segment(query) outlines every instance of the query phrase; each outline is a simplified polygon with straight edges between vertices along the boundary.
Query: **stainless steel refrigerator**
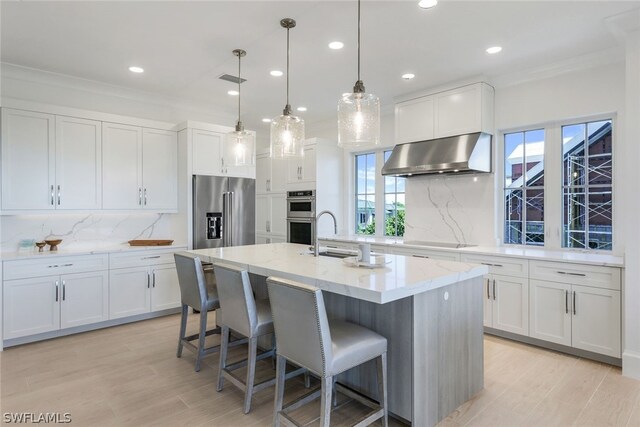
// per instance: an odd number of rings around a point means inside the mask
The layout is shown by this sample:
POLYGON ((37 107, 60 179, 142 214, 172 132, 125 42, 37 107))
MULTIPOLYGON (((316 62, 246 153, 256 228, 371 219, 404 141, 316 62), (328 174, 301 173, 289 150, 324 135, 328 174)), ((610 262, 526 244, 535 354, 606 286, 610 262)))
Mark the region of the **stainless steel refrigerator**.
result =
POLYGON ((246 245, 255 244, 255 180, 246 178, 236 178, 193 175, 193 248, 198 249, 246 245))

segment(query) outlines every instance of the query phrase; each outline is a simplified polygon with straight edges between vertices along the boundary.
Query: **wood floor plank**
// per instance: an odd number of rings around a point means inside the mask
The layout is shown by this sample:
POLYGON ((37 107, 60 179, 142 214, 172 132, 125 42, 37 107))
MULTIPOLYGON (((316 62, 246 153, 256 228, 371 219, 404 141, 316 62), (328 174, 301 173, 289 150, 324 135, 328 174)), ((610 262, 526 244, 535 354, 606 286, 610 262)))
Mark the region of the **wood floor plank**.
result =
MULTIPOLYGON (((271 425, 273 417, 273 386, 254 395, 251 412, 245 416, 242 412, 243 393, 227 383, 222 393, 215 390, 219 358, 217 353, 205 357, 200 373, 194 372, 195 354, 185 348, 181 359, 175 357, 179 316, 169 316, 11 348, 0 353, 0 412, 70 412, 75 426, 234 426, 250 427, 271 425)), ((485 339, 485 389, 442 421, 438 427, 493 426, 640 426, 640 382, 621 376, 620 369, 487 335, 485 339)), ((341 398, 339 406, 332 415, 332 426, 347 426, 368 410, 358 403, 341 398)), ((294 378, 286 384, 285 403, 307 392, 301 378, 294 378)), ((302 420, 315 420, 319 414, 319 401, 294 412, 302 420)), ((271 362, 265 359, 258 364, 257 378, 262 379, 274 376, 271 362)), ((230 349, 230 361, 246 357, 246 345, 230 349)), ((190 315, 187 333, 196 333, 198 326, 198 315, 190 315)), ((207 337, 207 345, 219 344, 219 336, 207 337)), ((208 318, 209 329, 215 327, 215 315, 208 318)), ((391 426, 401 425, 392 419, 391 426)))

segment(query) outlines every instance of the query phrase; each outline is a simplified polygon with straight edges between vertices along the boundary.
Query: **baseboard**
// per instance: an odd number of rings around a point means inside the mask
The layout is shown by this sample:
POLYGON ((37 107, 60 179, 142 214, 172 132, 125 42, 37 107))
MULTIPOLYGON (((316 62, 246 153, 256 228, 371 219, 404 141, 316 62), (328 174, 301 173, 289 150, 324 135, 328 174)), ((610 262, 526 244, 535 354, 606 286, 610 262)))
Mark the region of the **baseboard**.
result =
POLYGON ((640 380, 640 353, 635 352, 627 350, 623 352, 622 359, 623 376, 624 376, 640 380))
MULTIPOLYGON (((579 349, 529 337, 516 334, 487 327, 484 328, 485 333, 501 337, 552 350, 576 356, 601 362, 620 367, 623 366, 623 359, 613 357, 579 349)), ((640 369, 640 364, 638 366, 640 369)))
POLYGON ((180 312, 181 307, 159 311, 121 318, 76 327, 17 338, 4 340, 2 345, 5 348, 50 339, 65 336, 116 326, 120 325, 149 319, 174 314, 180 312))

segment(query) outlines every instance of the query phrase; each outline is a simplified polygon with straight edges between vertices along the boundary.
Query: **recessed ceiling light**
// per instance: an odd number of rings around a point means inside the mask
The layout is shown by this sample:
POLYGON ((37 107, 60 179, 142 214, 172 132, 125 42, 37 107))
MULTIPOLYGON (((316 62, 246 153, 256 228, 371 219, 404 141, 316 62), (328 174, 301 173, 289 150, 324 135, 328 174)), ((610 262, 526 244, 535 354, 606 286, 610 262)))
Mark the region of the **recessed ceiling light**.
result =
POLYGON ((498 46, 494 46, 486 49, 486 52, 489 54, 494 54, 499 53, 502 49, 502 47, 498 46))
POLYGON ((410 80, 414 78, 415 76, 416 75, 411 73, 407 73, 400 76, 405 80, 410 80))
POLYGON ((269 118, 264 118, 263 117, 262 122, 266 123, 270 123, 271 121, 271 119, 269 118))
POLYGON ((305 107, 299 107, 298 106, 297 111, 302 112, 306 112, 307 110, 307 108, 305 107))
POLYGON ((237 96, 239 95, 239 92, 235 90, 230 90, 226 93, 228 93, 228 95, 237 96))
POLYGON ((270 75, 275 77, 279 77, 283 75, 283 72, 279 70, 272 70, 271 72, 270 70, 270 75))
POLYGON ((334 41, 329 43, 329 48, 332 49, 336 50, 341 49, 345 46, 344 45, 342 42, 336 41, 334 41))
POLYGON ((427 9, 432 8, 438 4, 438 1, 436 0, 420 0, 418 4, 420 8, 427 9))
POLYGON ((129 71, 133 72, 134 73, 143 73, 144 71, 144 69, 140 67, 135 66, 131 66, 130 68, 129 66, 129 71))

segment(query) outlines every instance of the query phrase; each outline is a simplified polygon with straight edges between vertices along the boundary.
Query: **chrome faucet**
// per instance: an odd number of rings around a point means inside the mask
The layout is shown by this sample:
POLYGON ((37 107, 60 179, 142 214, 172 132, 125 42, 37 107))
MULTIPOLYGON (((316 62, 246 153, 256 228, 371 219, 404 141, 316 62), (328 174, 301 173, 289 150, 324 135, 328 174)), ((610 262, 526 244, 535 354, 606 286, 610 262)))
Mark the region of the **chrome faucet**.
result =
POLYGON ((328 214, 333 218, 334 226, 334 233, 337 234, 337 221, 335 216, 332 212, 328 210, 324 210, 317 215, 315 219, 315 233, 314 252, 314 256, 317 257, 319 256, 318 230, 318 229, 317 225, 319 220, 323 214, 328 214))

